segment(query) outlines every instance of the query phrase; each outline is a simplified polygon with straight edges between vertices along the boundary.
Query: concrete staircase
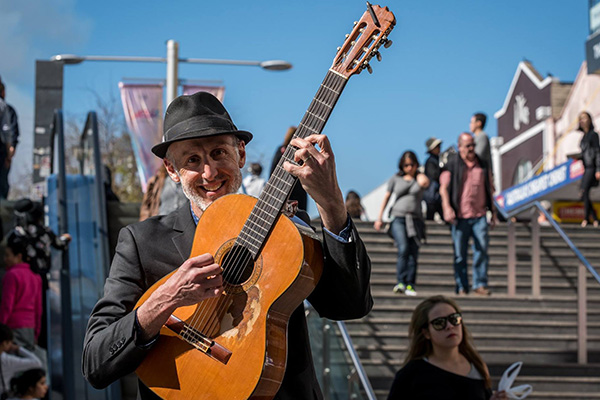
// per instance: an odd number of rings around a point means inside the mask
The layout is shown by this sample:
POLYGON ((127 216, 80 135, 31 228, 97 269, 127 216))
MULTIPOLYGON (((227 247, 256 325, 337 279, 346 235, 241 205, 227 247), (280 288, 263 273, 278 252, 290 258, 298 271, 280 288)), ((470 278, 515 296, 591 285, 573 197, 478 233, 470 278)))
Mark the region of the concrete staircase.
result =
MULTIPOLYGON (((542 297, 536 298, 531 297, 531 249, 530 230, 527 224, 517 224, 517 296, 512 298, 507 297, 507 231, 505 223, 490 232, 490 261, 489 280, 492 296, 484 298, 473 294, 457 298, 467 325, 473 335, 475 344, 490 369, 495 387, 504 370, 515 361, 525 362, 516 384, 530 383, 535 388, 530 399, 600 399, 600 284, 588 274, 588 365, 577 365, 577 272, 578 260, 551 227, 541 227, 541 239, 542 297)), ((419 295, 413 298, 392 293, 395 282, 396 249, 391 239, 385 234, 374 230, 371 223, 358 222, 358 227, 372 261, 372 288, 375 304, 373 311, 364 319, 347 322, 354 344, 379 399, 386 399, 394 374, 401 366, 406 353, 408 325, 412 311, 421 300, 435 294, 454 296, 453 261, 452 244, 448 226, 432 222, 427 224, 427 243, 421 247, 416 287, 419 295)), ((571 227, 564 229, 593 266, 600 269, 600 229, 571 227)))

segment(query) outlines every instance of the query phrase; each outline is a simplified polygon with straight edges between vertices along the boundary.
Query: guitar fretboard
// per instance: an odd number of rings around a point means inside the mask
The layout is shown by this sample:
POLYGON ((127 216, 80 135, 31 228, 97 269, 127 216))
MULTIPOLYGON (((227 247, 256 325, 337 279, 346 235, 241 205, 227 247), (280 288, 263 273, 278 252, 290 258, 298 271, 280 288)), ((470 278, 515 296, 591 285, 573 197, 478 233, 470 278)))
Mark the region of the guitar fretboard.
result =
MULTIPOLYGON (((241 245, 247 248, 255 259, 263 245, 290 194, 297 178, 284 170, 283 165, 285 161, 296 164, 294 160, 294 154, 297 148, 289 144, 269 180, 266 184, 256 204, 236 241, 236 245, 241 245)), ((329 70, 298 127, 293 137, 305 138, 310 135, 321 133, 329 117, 347 82, 347 78, 335 72, 329 70)))

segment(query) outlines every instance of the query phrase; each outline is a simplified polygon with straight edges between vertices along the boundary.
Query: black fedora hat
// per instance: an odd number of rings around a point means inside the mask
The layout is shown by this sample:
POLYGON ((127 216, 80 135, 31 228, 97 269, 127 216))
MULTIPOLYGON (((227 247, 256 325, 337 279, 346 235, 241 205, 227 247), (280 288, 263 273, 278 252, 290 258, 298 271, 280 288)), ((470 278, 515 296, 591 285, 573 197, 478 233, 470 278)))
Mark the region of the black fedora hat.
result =
POLYGON ((233 134, 247 143, 254 137, 250 132, 238 130, 224 107, 218 99, 208 92, 199 92, 192 95, 177 97, 168 107, 164 118, 163 141, 152 148, 152 152, 160 158, 164 158, 168 148, 174 142, 196 138, 200 138, 226 134, 233 134))

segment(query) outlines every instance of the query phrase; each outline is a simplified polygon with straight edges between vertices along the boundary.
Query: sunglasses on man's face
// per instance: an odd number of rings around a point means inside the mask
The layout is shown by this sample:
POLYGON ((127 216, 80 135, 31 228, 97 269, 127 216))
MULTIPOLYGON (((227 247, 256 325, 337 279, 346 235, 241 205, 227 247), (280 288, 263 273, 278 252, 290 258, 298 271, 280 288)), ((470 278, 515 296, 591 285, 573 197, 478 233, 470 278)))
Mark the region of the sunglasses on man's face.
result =
POLYGON ((454 326, 459 326, 462 322, 462 315, 459 313, 454 313, 445 317, 441 317, 433 319, 430 323, 433 328, 438 331, 445 329, 448 321, 454 326))

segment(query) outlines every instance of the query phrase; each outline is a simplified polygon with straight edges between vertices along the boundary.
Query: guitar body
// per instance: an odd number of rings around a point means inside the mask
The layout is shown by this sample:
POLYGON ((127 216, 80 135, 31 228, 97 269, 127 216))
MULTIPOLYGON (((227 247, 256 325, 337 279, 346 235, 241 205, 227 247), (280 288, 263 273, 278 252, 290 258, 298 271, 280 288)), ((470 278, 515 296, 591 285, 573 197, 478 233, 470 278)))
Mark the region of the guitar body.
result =
MULTIPOLYGON (((222 357, 216 355, 216 347, 207 353, 195 347, 171 329, 163 326, 159 339, 136 372, 143 383, 164 399, 259 399, 263 400, 272 399, 278 391, 285 372, 287 352, 287 325, 291 314, 313 290, 321 275, 323 255, 320 243, 313 234, 298 227, 288 218, 282 216, 277 219, 268 238, 253 265, 239 282, 224 282, 225 293, 217 298, 205 300, 197 305, 178 308, 173 315, 186 324, 204 333, 219 346, 222 357)), ((217 200, 204 212, 197 227, 191 257, 206 253, 213 254, 216 263, 222 264, 227 254, 235 252, 233 243, 241 231, 257 200, 247 195, 228 195, 217 200)), ((144 303, 149 296, 173 274, 171 273, 152 286, 139 301, 137 307, 144 303)))

